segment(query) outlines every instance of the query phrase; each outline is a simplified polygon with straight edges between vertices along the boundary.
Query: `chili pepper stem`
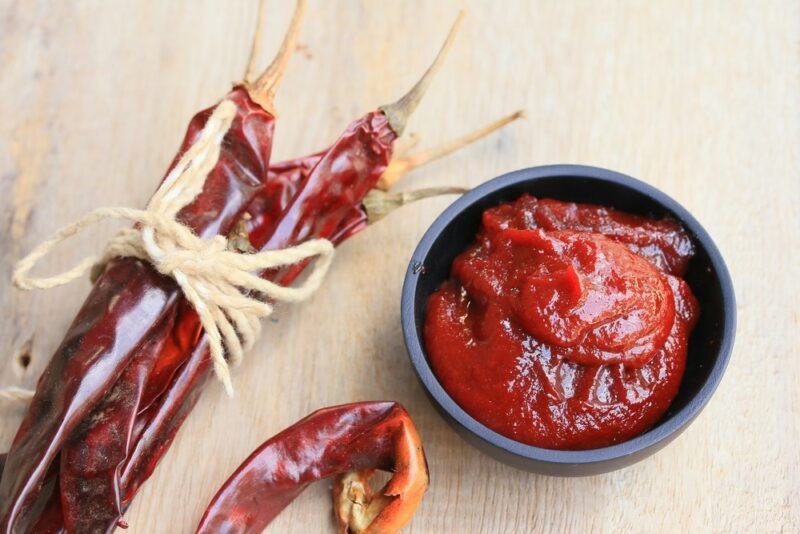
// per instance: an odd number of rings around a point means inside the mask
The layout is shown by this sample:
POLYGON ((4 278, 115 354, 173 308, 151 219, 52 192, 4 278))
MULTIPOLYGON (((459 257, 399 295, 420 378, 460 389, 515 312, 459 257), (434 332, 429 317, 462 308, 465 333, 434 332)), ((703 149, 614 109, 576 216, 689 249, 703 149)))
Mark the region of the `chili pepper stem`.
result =
POLYGON ((248 61, 244 77, 245 84, 251 84, 255 75, 256 65, 259 59, 260 43, 262 39, 263 28, 265 23, 266 4, 266 0, 259 0, 257 19, 256 26, 251 45, 250 55, 248 61))
MULTIPOLYGON (((246 78, 245 86, 251 98, 274 116, 274 96, 284 73, 290 57, 295 50, 302 20, 306 9, 306 0, 297 0, 295 10, 281 46, 273 61, 261 75, 253 82, 246 78)), ((257 57, 257 53, 251 51, 251 61, 255 62, 253 56, 257 57)), ((259 20, 262 20, 262 7, 259 6, 259 20)), ((261 31, 259 27, 254 38, 258 39, 261 31)), ((248 76, 252 76, 250 70, 252 66, 248 65, 248 76)))
POLYGON ((496 131, 508 124, 525 116, 525 110, 519 110, 485 126, 456 139, 438 146, 411 155, 394 158, 390 163, 386 170, 377 183, 376 187, 381 190, 388 190, 405 174, 421 166, 443 157, 496 131))
POLYGON ((363 205, 366 211, 369 223, 371 224, 383 218, 391 212, 398 208, 415 201, 436 196, 451 194, 462 194, 468 191, 468 188, 458 187, 445 187, 434 187, 402 192, 392 193, 387 192, 376 189, 371 190, 363 199, 363 205))
POLYGON ((433 62, 423 75, 411 89, 396 102, 380 107, 381 111, 385 114, 393 131, 400 136, 405 128, 407 121, 418 105, 428 88, 433 78, 440 69, 452 46, 465 16, 465 12, 461 10, 445 41, 433 62))

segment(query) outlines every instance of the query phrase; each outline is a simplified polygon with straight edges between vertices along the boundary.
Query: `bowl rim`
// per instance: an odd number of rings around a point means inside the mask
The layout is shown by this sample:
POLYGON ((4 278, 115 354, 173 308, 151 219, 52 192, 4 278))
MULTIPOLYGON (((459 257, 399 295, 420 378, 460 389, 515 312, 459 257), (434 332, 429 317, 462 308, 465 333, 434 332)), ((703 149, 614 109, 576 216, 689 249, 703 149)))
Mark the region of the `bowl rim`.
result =
POLYGON ((402 290, 401 307, 402 329, 412 366, 433 400, 458 423, 480 439, 513 455, 537 461, 558 464, 589 464, 608 461, 640 453, 681 432, 703 409, 717 388, 730 360, 736 329, 736 309, 734 289, 727 267, 715 243, 697 219, 675 200, 655 187, 627 175, 599 167, 571 164, 558 164, 526 168, 506 173, 481 184, 458 198, 437 217, 425 233, 413 253, 407 269, 402 290), (597 180, 617 184, 648 196, 673 214, 705 249, 719 279, 723 303, 724 317, 719 355, 705 382, 690 401, 667 421, 629 440, 606 447, 584 450, 567 450, 547 449, 522 443, 497 433, 471 416, 456 403, 439 382, 429 364, 415 322, 415 297, 419 277, 414 270, 429 254, 433 245, 443 231, 459 214, 488 195, 501 189, 540 179, 561 177, 597 180))

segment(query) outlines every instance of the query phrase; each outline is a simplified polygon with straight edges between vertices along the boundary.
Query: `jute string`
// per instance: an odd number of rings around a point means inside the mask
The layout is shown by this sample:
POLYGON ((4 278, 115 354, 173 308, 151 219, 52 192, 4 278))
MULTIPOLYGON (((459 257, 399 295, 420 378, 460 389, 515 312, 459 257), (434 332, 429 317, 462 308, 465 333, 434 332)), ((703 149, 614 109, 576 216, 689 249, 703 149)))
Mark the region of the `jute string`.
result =
POLYGON ((0 398, 5 400, 14 401, 28 401, 33 397, 35 392, 31 390, 14 386, 10 386, 0 389, 0 398))
MULTIPOLYGON (((148 262, 160 273, 173 278, 196 311, 208 338, 214 370, 230 396, 234 393, 228 364, 238 364, 260 334, 260 319, 273 313, 272 302, 297 302, 309 297, 320 285, 331 263, 334 247, 329 241, 322 239, 310 240, 294 247, 249 254, 229 250, 227 238, 219 235, 207 240, 199 237, 175 219, 177 213, 201 192, 206 179, 218 162, 221 143, 236 114, 235 104, 226 100, 216 107, 195 143, 188 149, 165 179, 144 210, 121 207, 99 208, 60 230, 17 263, 13 275, 13 284, 22 289, 47 289, 63 285, 82 276, 95 266, 102 266, 115 257, 135 257, 148 262), (87 257, 72 268, 54 276, 39 278, 28 274, 36 263, 57 245, 103 219, 126 219, 138 224, 134 227, 121 230, 107 245, 102 257, 87 257), (261 278, 258 273, 264 270, 288 265, 317 257, 305 282, 295 287, 285 287, 261 278)), ((18 388, 0 389, 0 397, 22 399, 26 391, 18 388)))

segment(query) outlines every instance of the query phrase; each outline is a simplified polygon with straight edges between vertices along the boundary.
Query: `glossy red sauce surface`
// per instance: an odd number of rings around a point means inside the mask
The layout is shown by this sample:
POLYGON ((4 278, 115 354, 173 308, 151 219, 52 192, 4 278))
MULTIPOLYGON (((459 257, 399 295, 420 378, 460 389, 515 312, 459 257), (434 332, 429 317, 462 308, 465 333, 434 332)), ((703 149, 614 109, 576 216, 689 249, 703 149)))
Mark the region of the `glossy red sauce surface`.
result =
POLYGON ((681 278, 693 253, 692 241, 675 221, 642 218, 599 206, 539 199, 526 195, 516 201, 487 210, 475 242, 453 262, 450 280, 428 300, 424 333, 429 361, 443 386, 460 406, 488 427, 514 440, 551 449, 590 449, 614 444, 638 435, 656 423, 676 396, 685 367, 688 338, 700 311, 688 285, 681 278))

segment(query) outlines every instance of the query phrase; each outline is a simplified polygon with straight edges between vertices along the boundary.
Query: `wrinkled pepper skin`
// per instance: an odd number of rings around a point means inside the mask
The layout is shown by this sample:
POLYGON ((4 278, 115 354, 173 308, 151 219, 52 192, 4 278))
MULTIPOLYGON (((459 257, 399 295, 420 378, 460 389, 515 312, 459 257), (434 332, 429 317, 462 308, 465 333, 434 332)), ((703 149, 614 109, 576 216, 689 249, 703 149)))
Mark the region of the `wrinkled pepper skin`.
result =
MULTIPOLYGON (((419 436, 408 414, 399 404, 392 402, 361 402, 318 410, 270 439, 251 454, 222 486, 209 505, 197 529, 198 534, 237 533, 259 533, 312 482, 349 472, 378 469, 391 472, 393 476, 379 493, 378 508, 365 532, 396 532, 410 520, 428 485, 428 470, 419 436)), ((349 520, 338 503, 349 498, 342 485, 338 484, 339 491, 334 494, 337 515, 343 523, 349 520)))
POLYGON ((247 223, 248 229, 261 228, 263 232, 267 232, 269 228, 274 228, 281 215, 291 203, 299 187, 322 157, 323 151, 312 155, 277 163, 270 166, 268 179, 251 202, 247 209, 247 213, 250 219, 247 223))
MULTIPOLYGON (((323 155, 300 185, 291 203, 274 224, 251 228, 250 235, 252 244, 258 249, 271 250, 301 243, 309 239, 322 237, 330 239, 335 234, 342 223, 352 217, 353 210, 363 210, 361 203, 364 197, 376 184, 388 165, 392 155, 393 144, 397 137, 384 114, 379 111, 374 111, 351 123, 340 137, 323 155)), ((297 271, 302 270, 300 264, 287 269, 297 271)))
POLYGON ((41 510, 33 510, 20 522, 31 521, 37 518, 34 524, 24 530, 38 534, 62 534, 67 532, 64 526, 63 511, 59 496, 58 477, 54 476, 44 484, 40 493, 39 502, 47 502, 41 510), (45 499, 46 494, 50 497, 45 499))
POLYGON ((115 481, 119 469, 127 454, 130 439, 124 439, 124 435, 130 435, 130 429, 123 426, 133 424, 139 411, 146 382, 156 359, 162 351, 165 342, 174 325, 174 311, 141 347, 131 363, 122 373, 108 394, 94 410, 94 416, 83 419, 62 448, 59 475, 65 527, 71 532, 94 532, 96 523, 107 524, 118 519, 120 506, 115 488, 115 481))
MULTIPOLYGON (((0 530, 9 534, 14 529, 17 519, 34 500, 48 470, 61 448, 80 422, 91 413, 135 356, 145 340, 149 338, 182 298, 176 284, 139 260, 128 258, 112 260, 97 281, 38 383, 36 393, 12 444, 0 484, 0 530)), ((178 219, 202 237, 228 233, 267 176, 275 118, 251 100, 244 88, 236 88, 225 97, 236 104, 237 114, 223 142, 219 161, 207 178, 203 191, 179 213, 178 219)), ((193 117, 176 160, 195 140, 211 113, 210 108, 193 117)))

